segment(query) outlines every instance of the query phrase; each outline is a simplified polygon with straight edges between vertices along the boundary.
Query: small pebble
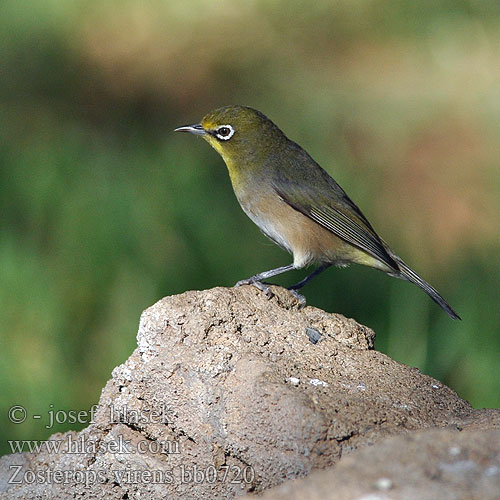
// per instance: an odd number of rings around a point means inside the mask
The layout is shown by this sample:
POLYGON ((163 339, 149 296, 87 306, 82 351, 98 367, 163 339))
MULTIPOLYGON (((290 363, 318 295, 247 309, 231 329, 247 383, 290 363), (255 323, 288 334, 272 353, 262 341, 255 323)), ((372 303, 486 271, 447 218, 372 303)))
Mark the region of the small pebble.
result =
POLYGON ((313 328, 307 326, 306 330, 306 334, 307 334, 309 339, 312 344, 316 344, 320 341, 322 337, 321 333, 317 330, 313 328))
POLYGON ((315 386, 321 386, 328 387, 328 383, 318 379, 310 379, 310 384, 311 384, 315 386))
POLYGON ((484 472, 485 475, 488 476, 499 475, 500 473, 500 467, 498 466, 493 465, 493 466, 488 467, 484 472))
POLYGON ((392 488, 393 484, 391 479, 385 477, 378 479, 376 482, 376 488, 380 490, 388 490, 392 488))

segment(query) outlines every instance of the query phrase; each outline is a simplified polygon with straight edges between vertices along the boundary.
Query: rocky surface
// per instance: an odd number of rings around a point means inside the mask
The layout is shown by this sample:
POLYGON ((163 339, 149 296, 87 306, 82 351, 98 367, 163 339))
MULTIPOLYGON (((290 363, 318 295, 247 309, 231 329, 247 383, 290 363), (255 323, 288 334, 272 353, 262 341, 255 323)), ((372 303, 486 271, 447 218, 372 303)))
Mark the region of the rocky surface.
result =
MULTIPOLYGON (((384 439, 372 447, 359 449, 341 459, 335 468, 314 472, 306 478, 287 482, 264 493, 261 500, 398 500, 412 499, 419 500, 492 500, 500 498, 500 430, 460 432, 456 430, 437 430, 433 429, 384 439)), ((248 495, 247 500, 256 497, 248 495)))
MULTIPOLYGON (((329 491, 329 484, 340 484, 343 474, 365 474, 372 463, 387 464, 391 459, 391 446, 402 474, 402 455, 406 447, 434 443, 409 432, 430 429, 445 440, 439 453, 446 454, 452 440, 466 440, 463 449, 473 450, 472 441, 488 444, 491 453, 482 459, 486 467, 494 467, 494 450, 500 450, 496 435, 483 432, 500 424, 498 411, 477 411, 440 382, 373 350, 374 332, 350 319, 311 307, 300 308, 289 292, 274 286, 275 295, 271 300, 251 286, 235 289, 219 288, 164 298, 142 314, 138 335, 138 347, 126 362, 115 369, 102 394, 94 422, 78 434, 73 432, 51 437, 62 446, 58 452, 49 449, 37 454, 19 454, 0 458, 0 498, 34 498, 187 499, 231 498, 249 493, 255 495, 291 479, 307 476, 294 498, 316 498, 303 492, 317 484, 329 491), (338 464, 332 471, 312 472, 338 464), (400 434, 393 442, 384 438, 400 434)), ((386 473, 376 468, 363 492, 386 473)), ((267 491, 268 498, 285 498, 280 489, 267 491)), ((415 469, 425 466, 425 451, 414 464, 415 469)), ((400 485, 396 476, 390 476, 391 485, 400 485)), ((347 496, 319 496, 317 498, 352 498, 347 496)))

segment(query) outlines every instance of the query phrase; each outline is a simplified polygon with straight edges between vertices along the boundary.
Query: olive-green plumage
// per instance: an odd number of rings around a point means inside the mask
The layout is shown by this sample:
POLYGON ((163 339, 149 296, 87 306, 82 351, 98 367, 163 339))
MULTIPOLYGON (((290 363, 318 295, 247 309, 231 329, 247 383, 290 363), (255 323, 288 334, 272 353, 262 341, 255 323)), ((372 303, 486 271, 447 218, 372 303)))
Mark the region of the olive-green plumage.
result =
POLYGON ((421 288, 453 319, 461 319, 436 290, 423 280, 402 261, 376 233, 360 210, 331 176, 316 163, 306 151, 285 136, 275 124, 260 112, 246 106, 227 106, 216 110, 205 116, 200 124, 181 127, 175 130, 201 135, 223 158, 227 166, 235 194, 244 211, 271 240, 294 255, 294 264, 258 274, 237 284, 254 284, 269 294, 269 290, 261 281, 282 272, 316 263, 321 265, 313 274, 292 288, 296 290, 302 286, 312 277, 332 264, 339 265, 358 263, 379 269, 390 275, 413 282, 421 288))

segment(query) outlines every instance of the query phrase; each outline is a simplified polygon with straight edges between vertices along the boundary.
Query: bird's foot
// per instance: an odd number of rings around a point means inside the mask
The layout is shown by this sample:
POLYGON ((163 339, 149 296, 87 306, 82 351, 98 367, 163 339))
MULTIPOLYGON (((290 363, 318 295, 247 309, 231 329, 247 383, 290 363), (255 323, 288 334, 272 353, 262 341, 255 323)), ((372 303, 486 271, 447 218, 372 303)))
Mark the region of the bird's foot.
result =
POLYGON ((289 290, 289 291, 297 301, 299 310, 306 306, 307 300, 306 302, 306 297, 298 292, 297 290, 292 287, 287 289, 289 290))
POLYGON ((259 289, 260 291, 264 292, 266 296, 270 299, 274 296, 274 294, 270 288, 270 287, 265 284, 262 282, 257 280, 252 277, 253 278, 250 278, 238 281, 235 285, 235 287, 239 287, 243 285, 252 285, 259 289))

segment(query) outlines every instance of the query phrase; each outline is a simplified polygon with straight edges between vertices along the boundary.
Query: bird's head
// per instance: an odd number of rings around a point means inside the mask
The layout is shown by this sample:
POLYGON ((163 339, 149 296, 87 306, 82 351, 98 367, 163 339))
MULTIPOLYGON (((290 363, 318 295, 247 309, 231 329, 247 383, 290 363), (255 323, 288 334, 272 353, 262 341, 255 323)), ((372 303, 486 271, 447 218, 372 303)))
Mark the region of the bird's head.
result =
POLYGON ((240 168, 250 160, 256 161, 262 156, 268 155, 273 149, 277 148, 284 138, 283 134, 277 126, 262 113, 249 107, 238 105, 233 105, 220 108, 207 114, 199 124, 178 127, 175 131, 189 132, 201 136, 222 156, 229 168, 240 168))

